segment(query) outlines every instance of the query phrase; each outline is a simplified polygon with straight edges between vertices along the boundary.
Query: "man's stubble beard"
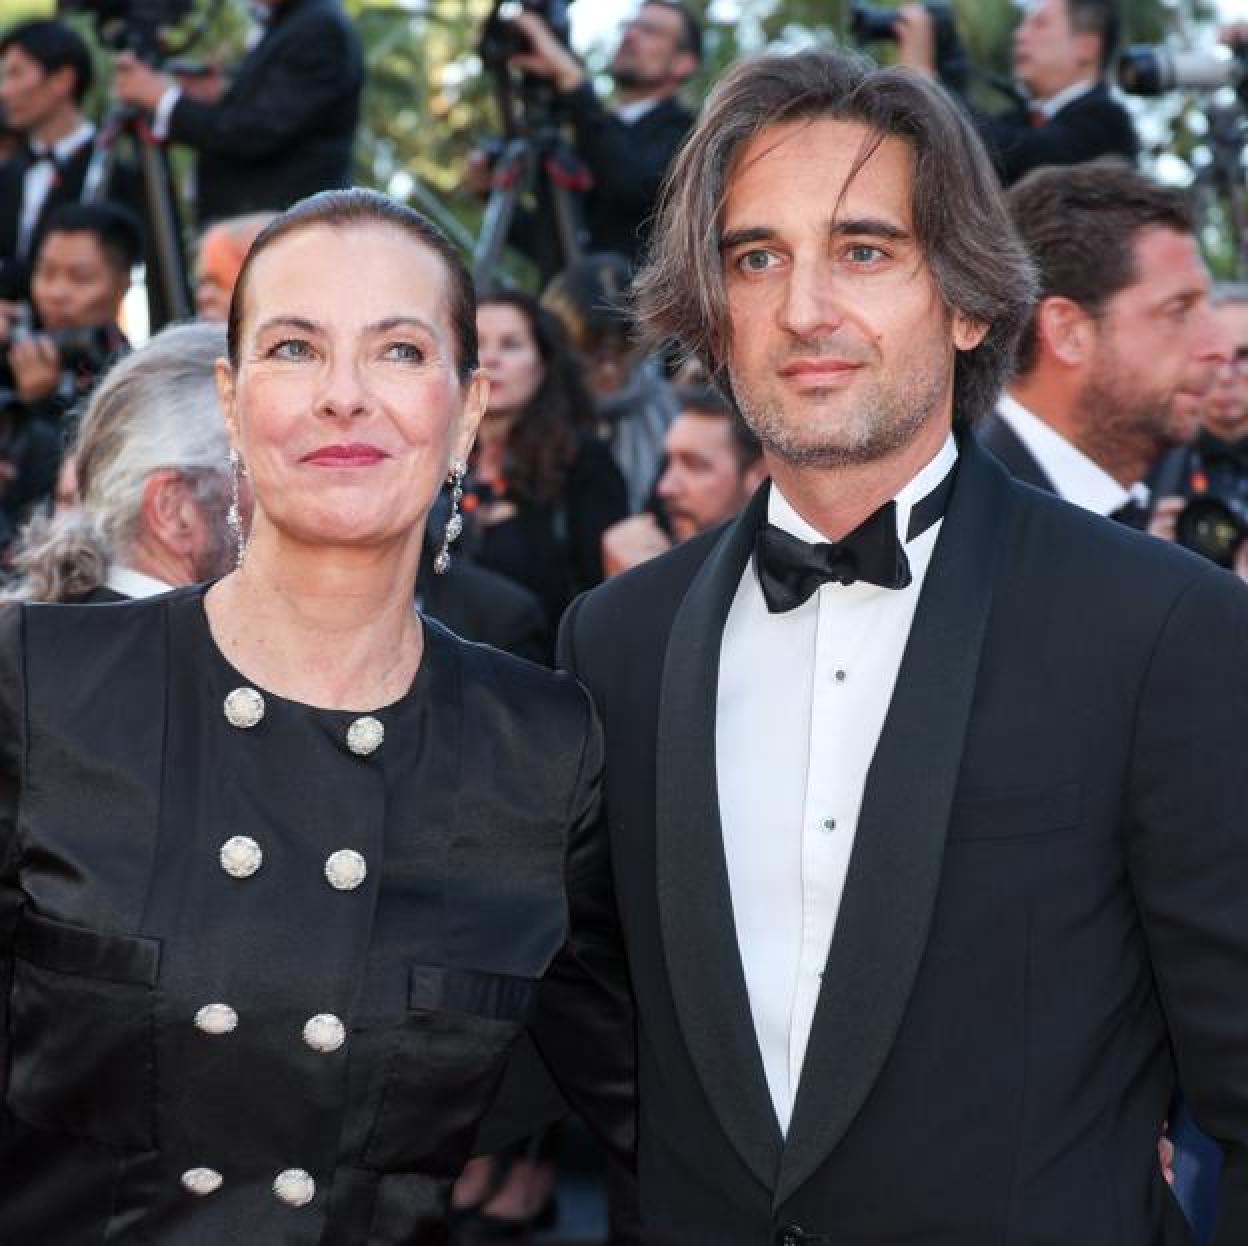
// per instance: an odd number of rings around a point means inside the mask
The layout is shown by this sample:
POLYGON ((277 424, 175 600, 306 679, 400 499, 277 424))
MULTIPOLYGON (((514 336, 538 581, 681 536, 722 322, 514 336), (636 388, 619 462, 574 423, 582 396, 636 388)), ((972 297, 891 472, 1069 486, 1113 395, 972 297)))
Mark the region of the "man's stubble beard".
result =
POLYGON ((743 418, 765 449, 778 459, 797 469, 825 469, 867 464, 886 458, 910 444, 933 417, 942 410, 949 383, 948 374, 927 368, 905 379, 905 384, 887 389, 877 383, 848 407, 833 428, 827 428, 823 437, 810 438, 810 426, 800 415, 787 417, 779 400, 765 396, 757 399, 747 392, 730 365, 729 376, 734 396, 743 418))

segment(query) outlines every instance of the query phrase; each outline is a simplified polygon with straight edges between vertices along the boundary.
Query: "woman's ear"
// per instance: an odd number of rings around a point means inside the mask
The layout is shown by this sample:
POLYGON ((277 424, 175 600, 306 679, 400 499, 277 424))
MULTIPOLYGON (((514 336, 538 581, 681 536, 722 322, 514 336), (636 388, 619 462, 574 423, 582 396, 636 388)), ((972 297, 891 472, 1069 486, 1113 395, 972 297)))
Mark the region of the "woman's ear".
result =
POLYGON ((490 382, 482 369, 476 369, 468 382, 453 451, 453 459, 466 462, 473 446, 478 428, 488 405, 490 382))
POLYGON ((214 364, 214 374, 219 403, 221 407, 228 438, 232 447, 241 452, 241 438, 237 415, 235 373, 228 360, 219 357, 214 364))

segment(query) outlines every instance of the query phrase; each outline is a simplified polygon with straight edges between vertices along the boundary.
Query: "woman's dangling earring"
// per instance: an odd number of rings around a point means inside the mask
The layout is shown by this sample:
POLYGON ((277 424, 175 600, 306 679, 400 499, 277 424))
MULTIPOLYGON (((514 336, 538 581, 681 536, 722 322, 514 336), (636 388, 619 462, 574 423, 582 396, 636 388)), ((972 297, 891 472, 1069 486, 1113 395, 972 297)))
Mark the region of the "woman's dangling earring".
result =
POLYGON ((226 519, 227 526, 234 541, 236 549, 236 567, 242 567, 246 550, 246 540, 240 504, 240 483, 244 470, 237 449, 231 447, 229 454, 229 468, 231 492, 231 500, 226 519))
POLYGON ((451 565, 450 546, 461 534, 463 529, 463 519, 459 508, 463 497, 463 484, 467 471, 467 465, 463 460, 453 463, 447 477, 447 481, 451 489, 451 512, 445 527, 442 546, 434 560, 433 569, 436 574, 445 574, 451 565))

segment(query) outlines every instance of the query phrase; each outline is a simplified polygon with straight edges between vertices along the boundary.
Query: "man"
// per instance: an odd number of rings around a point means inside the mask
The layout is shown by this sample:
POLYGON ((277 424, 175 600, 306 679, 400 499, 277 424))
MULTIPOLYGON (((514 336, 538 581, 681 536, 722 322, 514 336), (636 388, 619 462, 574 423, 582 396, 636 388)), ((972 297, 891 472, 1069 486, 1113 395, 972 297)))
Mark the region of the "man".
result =
POLYGON ((1018 478, 1103 515, 1115 514, 1141 526, 1148 493, 1140 484, 1164 453, 1198 435, 1204 399, 1225 356, 1225 342, 1208 303, 1210 281, 1195 238, 1195 222, 1185 193, 1158 185, 1130 169, 1104 165, 1044 169, 1028 176, 1007 195, 1011 216, 1040 273, 1040 297, 1021 340, 1014 375, 994 414, 980 425, 980 438, 1018 478))
POLYGON ((615 110, 607 110, 596 94, 584 68, 537 14, 526 11, 515 17, 513 25, 529 42, 531 51, 513 58, 513 63, 527 73, 550 79, 573 126, 575 147, 594 180, 586 202, 589 250, 618 253, 633 261, 640 254, 664 175, 693 118, 677 97, 680 89, 696 71, 701 60, 702 30, 688 9, 672 0, 649 0, 624 27, 620 43, 608 69, 616 88, 615 110))
POLYGON ((93 151, 94 127, 83 114, 82 103, 92 83, 92 61, 86 42, 70 27, 54 20, 36 20, 15 25, 0 40, 0 100, 7 123, 24 137, 25 149, 18 157, 0 165, 0 298, 21 299, 27 298, 31 264, 51 213, 59 206, 78 200, 93 151))
MULTIPOLYGON (((1112 155, 1134 163, 1139 143, 1127 110, 1111 95, 1106 79, 1115 51, 1119 21, 1116 0, 1031 0, 1013 38, 1013 77, 1026 96, 1026 103, 995 117, 973 109, 974 122, 1007 186, 1031 170, 1044 165, 1070 165, 1112 155)), ((933 77, 936 73, 931 17, 921 5, 906 5, 898 22, 899 61, 933 77)))
POLYGON ((740 63, 723 78, 677 161, 638 298, 650 335, 677 339, 724 382, 762 443, 772 482, 722 534, 705 534, 580 598, 563 623, 561 657, 588 687, 603 720, 614 877, 638 1009, 641 1219, 646 1246, 884 1246, 1186 1244, 1186 1228, 1157 1163, 1157 1142, 1178 1065, 1198 1118, 1228 1151, 1219 1246, 1248 1240, 1248 1016, 1241 1005, 1248 955, 1242 730, 1248 711, 1248 593, 1207 563, 1018 484, 954 424, 989 411, 1030 304, 1032 278, 982 150, 956 104, 919 76, 815 52, 740 63))
POLYGON ((685 386, 674 391, 680 409, 665 438, 666 461, 655 491, 666 515, 671 535, 661 526, 653 513, 646 511, 614 524, 603 535, 604 570, 607 577, 628 570, 692 537, 736 518, 766 476, 761 447, 755 436, 717 390, 708 386, 685 386))
POLYGON ((54 488, 64 438, 60 426, 67 412, 89 392, 110 362, 128 346, 116 322, 130 281, 130 273, 142 250, 138 224, 120 207, 101 203, 63 205, 50 216, 35 259, 31 293, 38 329, 23 322, 24 307, 7 303, 0 308, 5 324, 7 377, 0 377, 0 547, 7 545, 25 514, 54 488))
POLYGON ((120 102, 152 112, 155 136, 192 147, 197 151, 196 210, 198 224, 262 210, 280 210, 319 190, 351 184, 351 157, 363 82, 362 56, 358 35, 337 0, 259 0, 267 18, 264 33, 239 66, 228 89, 220 75, 178 81, 143 64, 127 52, 117 60, 114 94, 120 102))

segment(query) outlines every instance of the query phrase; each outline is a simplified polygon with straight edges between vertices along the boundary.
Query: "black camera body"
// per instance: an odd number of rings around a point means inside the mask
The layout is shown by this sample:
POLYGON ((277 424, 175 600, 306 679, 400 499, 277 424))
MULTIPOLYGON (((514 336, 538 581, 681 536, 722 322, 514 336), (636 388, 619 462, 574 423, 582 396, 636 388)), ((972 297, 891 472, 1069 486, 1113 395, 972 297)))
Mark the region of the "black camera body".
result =
POLYGON ((162 51, 160 32, 181 22, 192 10, 193 0, 57 0, 57 15, 86 14, 93 19, 101 42, 115 50, 128 50, 148 63, 159 63, 162 51))
MULTIPOLYGON (((924 6, 932 19, 937 73, 943 83, 952 90, 960 92, 966 89, 970 68, 965 50, 957 30, 956 15, 952 5, 941 0, 927 0, 924 6)), ((878 5, 855 0, 850 9, 850 35, 858 44, 896 41, 896 25, 900 16, 900 8, 878 5)))
POLYGON ((569 0, 497 0, 492 12, 485 22, 478 45, 478 52, 486 66, 505 64, 510 57, 529 51, 529 42, 513 23, 513 18, 521 11, 533 13, 542 19, 560 41, 567 45, 570 35, 569 0))

